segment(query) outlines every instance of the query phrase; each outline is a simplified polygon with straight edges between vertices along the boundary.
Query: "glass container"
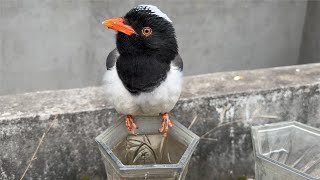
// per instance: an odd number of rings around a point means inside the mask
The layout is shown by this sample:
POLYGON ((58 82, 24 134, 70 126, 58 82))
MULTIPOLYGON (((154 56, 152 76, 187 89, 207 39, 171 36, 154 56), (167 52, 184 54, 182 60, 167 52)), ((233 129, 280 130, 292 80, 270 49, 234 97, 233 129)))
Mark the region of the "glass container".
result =
POLYGON ((124 117, 121 117, 96 138, 103 160, 107 174, 108 180, 120 180, 124 179, 129 180, 138 179, 171 180, 183 180, 187 174, 188 164, 191 157, 199 141, 199 137, 175 120, 171 120, 173 127, 169 128, 168 137, 164 138, 162 133, 159 133, 159 129, 161 125, 161 117, 159 116, 151 117, 149 116, 134 117, 134 121, 138 127, 135 131, 135 135, 130 135, 125 125, 124 117))
POLYGON ((252 126, 252 136, 254 149, 255 163, 255 174, 256 180, 320 180, 320 130, 303 124, 298 122, 293 122, 291 121, 258 126, 252 126))

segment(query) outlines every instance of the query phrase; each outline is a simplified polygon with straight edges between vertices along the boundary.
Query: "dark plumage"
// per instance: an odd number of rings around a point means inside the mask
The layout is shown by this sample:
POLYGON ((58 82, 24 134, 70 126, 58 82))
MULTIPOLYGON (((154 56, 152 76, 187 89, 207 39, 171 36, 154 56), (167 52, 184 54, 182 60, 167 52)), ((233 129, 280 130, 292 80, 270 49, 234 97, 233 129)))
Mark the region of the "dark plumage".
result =
POLYGON ((138 11, 134 9, 128 12, 124 17, 126 21, 124 23, 133 27, 133 29, 139 34, 129 36, 119 31, 116 37, 117 47, 120 55, 116 64, 118 73, 119 76, 128 91, 135 95, 144 92, 152 91, 155 88, 166 78, 166 75, 170 68, 170 63, 178 54, 178 48, 172 24, 166 20, 154 14, 150 14, 150 10, 142 10, 138 11), (152 35, 147 37, 144 36, 141 31, 143 27, 150 27, 152 30, 152 35))
MULTIPOLYGON (((132 9, 122 18, 115 18, 104 21, 103 24, 107 27, 118 31, 116 38, 116 44, 117 48, 110 52, 106 61, 107 71, 105 77, 106 90, 107 94, 113 102, 117 111, 124 114, 128 114, 126 121, 134 125, 131 115, 152 115, 162 113, 164 121, 170 127, 170 122, 166 113, 172 109, 180 96, 183 65, 181 57, 179 55, 177 41, 175 35, 175 31, 170 19, 155 6, 147 5, 141 5, 132 9)), ((132 126, 127 128, 133 133, 132 126)))

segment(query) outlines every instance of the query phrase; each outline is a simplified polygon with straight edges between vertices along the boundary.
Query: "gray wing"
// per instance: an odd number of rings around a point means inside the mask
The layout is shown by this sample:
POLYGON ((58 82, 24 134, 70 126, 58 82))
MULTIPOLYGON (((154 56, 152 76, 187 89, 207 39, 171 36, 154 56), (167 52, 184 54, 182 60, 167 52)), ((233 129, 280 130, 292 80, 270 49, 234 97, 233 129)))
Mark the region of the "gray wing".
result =
POLYGON ((107 70, 109 70, 116 65, 116 62, 119 56, 119 53, 116 47, 115 49, 110 52, 107 58, 106 62, 106 66, 107 70))
POLYGON ((182 59, 179 54, 177 55, 176 55, 175 59, 171 62, 174 64, 172 65, 176 67, 181 71, 183 71, 183 63, 182 59))

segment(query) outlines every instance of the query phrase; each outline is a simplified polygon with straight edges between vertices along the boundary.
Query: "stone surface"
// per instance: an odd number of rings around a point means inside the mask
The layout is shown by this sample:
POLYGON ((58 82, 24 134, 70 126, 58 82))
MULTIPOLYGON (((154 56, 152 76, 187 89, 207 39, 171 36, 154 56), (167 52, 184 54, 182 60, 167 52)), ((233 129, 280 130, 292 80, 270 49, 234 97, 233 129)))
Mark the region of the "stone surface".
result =
MULTIPOLYGON (((101 22, 107 18, 124 15, 130 9, 136 5, 147 2, 141 0, 118 1, 114 0, 65 0, 61 1, 49 0, 45 1, 39 0, 1 0, 0 9, 0 95, 42 90, 76 88, 100 85, 105 68, 105 60, 108 54, 115 46, 114 32, 105 28, 101 22)), ((297 64, 306 10, 307 1, 293 0, 270 1, 260 0, 248 0, 244 1, 228 0, 182 0, 160 1, 152 0, 147 3, 156 5, 172 19, 175 27, 181 54, 185 66, 184 70, 186 75, 190 75, 230 70, 250 69, 277 66, 297 64)))
MULTIPOLYGON (((320 128, 320 64, 305 65, 267 69, 209 74, 189 77, 185 78, 184 89, 182 96, 175 108, 170 114, 172 119, 176 119, 188 127, 195 117, 196 119, 190 130, 202 137, 195 153, 191 160, 187 179, 235 179, 242 176, 253 177, 254 173, 254 163, 250 131, 250 126, 254 124, 262 124, 271 122, 288 121, 296 120, 320 128)), ((102 179, 106 178, 101 158, 94 140, 118 115, 104 96, 103 91, 100 87, 87 87, 89 88, 39 92, 5 96, 0 96, 0 179, 7 179, 11 180, 20 178, 37 146, 39 139, 57 114, 57 121, 46 136, 32 165, 26 175, 26 179, 84 179, 88 177, 92 179, 102 179)))

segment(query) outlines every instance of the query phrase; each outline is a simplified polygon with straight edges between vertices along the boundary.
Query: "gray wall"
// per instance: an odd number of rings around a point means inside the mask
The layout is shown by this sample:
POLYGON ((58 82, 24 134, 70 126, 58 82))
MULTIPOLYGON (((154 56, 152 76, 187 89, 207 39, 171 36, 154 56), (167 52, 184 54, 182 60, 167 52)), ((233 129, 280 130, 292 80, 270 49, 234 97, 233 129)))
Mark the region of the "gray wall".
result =
MULTIPOLYGON (((31 0, 25 1, 12 0, 0 2, 0 94, 7 94, 50 89, 61 89, 100 85, 105 66, 105 59, 109 51, 115 47, 114 32, 102 26, 101 21, 107 18, 124 15, 128 10, 144 1, 121 1, 110 0, 52 1, 31 0)), ((307 3, 306 1, 264 1, 260 0, 252 1, 219 0, 215 1, 207 0, 176 0, 172 1, 147 1, 158 6, 174 21, 180 48, 180 52, 185 62, 185 74, 189 75, 221 71, 258 68, 285 65, 297 64, 298 60, 307 3)))
POLYGON ((303 35, 303 40, 301 45, 300 62, 301 63, 309 63, 320 62, 320 1, 310 1, 308 4, 306 17, 303 35))

